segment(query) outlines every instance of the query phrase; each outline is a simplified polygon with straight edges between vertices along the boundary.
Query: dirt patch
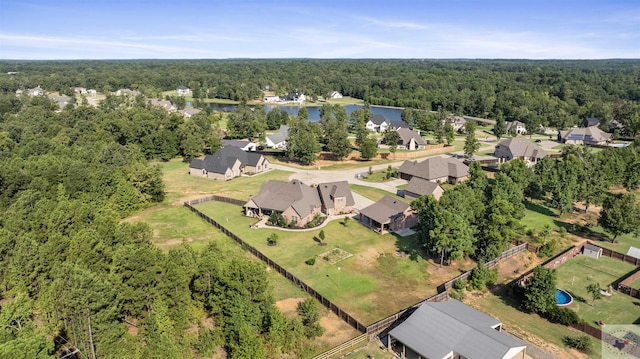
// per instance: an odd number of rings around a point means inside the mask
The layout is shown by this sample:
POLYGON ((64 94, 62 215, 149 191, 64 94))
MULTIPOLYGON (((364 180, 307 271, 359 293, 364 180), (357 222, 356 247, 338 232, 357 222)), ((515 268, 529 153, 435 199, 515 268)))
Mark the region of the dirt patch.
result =
POLYGON ((304 298, 299 297, 297 298, 290 298, 278 301, 275 304, 278 309, 288 318, 291 319, 297 315, 297 307, 300 302, 304 301, 304 298))
POLYGON ((359 335, 359 332, 347 324, 336 315, 333 313, 327 310, 325 315, 320 320, 320 324, 325 330, 324 334, 314 340, 327 345, 327 346, 334 347, 346 341, 359 335))
POLYGON ((523 251, 509 258, 500 261, 497 267, 498 269, 498 283, 509 282, 516 278, 543 262, 543 259, 539 258, 534 254, 528 251, 523 251))
POLYGON ((365 251, 367 252, 359 253, 355 256, 359 264, 365 267, 371 267, 375 266, 376 263, 381 254, 374 247, 370 247, 365 251))

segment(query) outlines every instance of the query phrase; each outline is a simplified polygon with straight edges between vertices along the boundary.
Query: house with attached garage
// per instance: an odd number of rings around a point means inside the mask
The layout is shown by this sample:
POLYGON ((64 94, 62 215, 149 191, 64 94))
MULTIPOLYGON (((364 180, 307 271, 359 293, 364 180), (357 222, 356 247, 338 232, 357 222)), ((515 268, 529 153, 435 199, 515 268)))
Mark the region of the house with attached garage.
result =
POLYGON ((605 146, 612 138, 612 134, 606 133, 595 126, 592 126, 584 128, 579 128, 575 127, 565 131, 559 131, 558 138, 560 141, 566 144, 599 146, 605 146))
POLYGON ((519 158, 530 164, 535 164, 544 157, 547 156, 547 152, 543 149, 524 137, 515 137, 506 139, 500 142, 495 148, 494 156, 497 157, 499 162, 507 162, 519 158))
POLYGON ((390 121, 385 118, 384 116, 380 115, 373 115, 366 124, 365 126, 369 131, 382 133, 386 131, 390 126, 391 125, 390 121))
POLYGON ((234 146, 226 146, 211 155, 207 155, 202 159, 193 159, 190 164, 190 175, 222 180, 229 180, 244 174, 253 174, 266 171, 269 167, 269 161, 261 154, 250 152, 246 152, 234 146))
POLYGON ((326 183, 321 183, 314 187, 309 186, 298 180, 293 180, 288 182, 271 180, 262 185, 258 195, 250 197, 244 207, 246 215, 252 217, 270 216, 274 212, 281 214, 288 223, 292 223, 297 227, 304 227, 318 215, 333 215, 352 212, 355 202, 351 191, 346 181, 326 183))
POLYGON ((526 344, 513 336, 502 332, 502 322, 454 299, 441 302, 426 302, 421 305, 403 322, 390 331, 388 335, 387 348, 400 358, 446 359, 463 358, 492 359, 526 359, 526 344))
POLYGON ((359 221, 364 225, 379 233, 384 233, 414 227, 417 223, 417 218, 413 212, 409 204, 386 194, 381 200, 361 210, 359 214, 359 221))
POLYGON ((448 182, 454 184, 467 180, 469 172, 469 167, 459 160, 449 157, 432 157, 421 162, 413 161, 406 161, 398 168, 398 173, 401 178, 409 181, 415 177, 438 183, 448 182))

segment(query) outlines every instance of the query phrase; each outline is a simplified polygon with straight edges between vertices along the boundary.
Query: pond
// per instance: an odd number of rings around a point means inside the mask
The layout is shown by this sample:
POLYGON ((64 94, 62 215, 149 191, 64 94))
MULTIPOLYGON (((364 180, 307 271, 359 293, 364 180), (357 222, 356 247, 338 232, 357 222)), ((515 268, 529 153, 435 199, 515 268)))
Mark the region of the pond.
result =
MULTIPOLYGON (((388 121, 401 121, 402 108, 375 106, 370 106, 371 112, 375 115, 383 115, 388 121)), ((288 112, 290 116, 297 116, 301 106, 286 106, 266 105, 262 105, 267 113, 278 106, 288 112)), ((234 104, 223 104, 211 103, 207 105, 214 111, 231 112, 238 106, 234 104)), ((315 122, 320 121, 320 110, 321 106, 305 106, 309 114, 309 120, 315 122)), ((347 112, 349 116, 353 110, 364 107, 361 105, 355 105, 346 105, 345 108, 347 112)))

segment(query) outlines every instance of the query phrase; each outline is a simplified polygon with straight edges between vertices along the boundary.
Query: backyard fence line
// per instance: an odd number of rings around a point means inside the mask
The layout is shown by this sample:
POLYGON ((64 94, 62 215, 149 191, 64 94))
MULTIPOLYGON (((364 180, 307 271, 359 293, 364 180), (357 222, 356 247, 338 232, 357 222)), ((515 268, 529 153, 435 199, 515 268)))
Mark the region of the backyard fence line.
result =
POLYGON ((634 273, 630 276, 621 281, 618 286, 618 291, 628 295, 635 298, 640 298, 640 290, 635 288, 631 287, 631 284, 640 278, 640 267, 638 267, 634 273))
POLYGON ((215 201, 233 204, 235 205, 242 206, 247 202, 245 201, 232 198, 215 195, 211 195, 187 201, 188 204, 191 205, 199 204, 211 201, 215 201))
POLYGON ((327 359, 335 356, 340 355, 346 352, 351 351, 351 349, 356 349, 362 346, 362 343, 366 341, 368 344, 368 334, 364 333, 337 346, 312 358, 315 359, 327 359))
POLYGON ((184 206, 221 231, 221 232, 235 241, 274 270, 319 301, 323 305, 334 313, 340 318, 357 330, 363 333, 366 333, 366 327, 349 314, 301 280, 271 259, 242 239, 230 231, 213 219, 192 206, 191 203, 197 204, 213 200, 218 201, 222 198, 221 202, 234 203, 228 200, 239 201, 224 197, 216 196, 211 196, 201 199, 184 202, 184 206))
POLYGON ((605 248, 599 246, 591 241, 586 242, 590 244, 598 247, 602 249, 602 255, 605 256, 622 261, 626 263, 631 264, 637 267, 640 266, 640 259, 635 257, 605 248))

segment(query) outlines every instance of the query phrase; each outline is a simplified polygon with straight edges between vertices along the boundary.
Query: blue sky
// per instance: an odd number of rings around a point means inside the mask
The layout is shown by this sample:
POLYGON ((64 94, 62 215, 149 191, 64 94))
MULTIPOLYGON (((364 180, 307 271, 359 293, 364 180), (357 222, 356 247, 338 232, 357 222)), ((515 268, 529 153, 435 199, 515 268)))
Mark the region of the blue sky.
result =
POLYGON ((495 58, 566 59, 640 58, 640 0, 556 0, 508 1, 496 0, 474 1, 449 0, 291 1, 227 1, 97 0, 70 1, 0 0, 0 59, 123 59, 272 58, 495 58))

